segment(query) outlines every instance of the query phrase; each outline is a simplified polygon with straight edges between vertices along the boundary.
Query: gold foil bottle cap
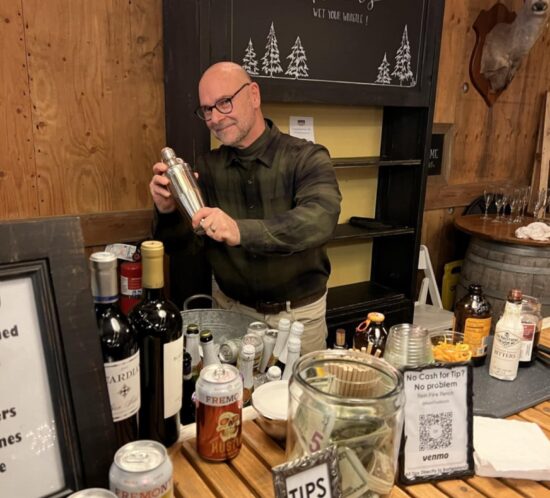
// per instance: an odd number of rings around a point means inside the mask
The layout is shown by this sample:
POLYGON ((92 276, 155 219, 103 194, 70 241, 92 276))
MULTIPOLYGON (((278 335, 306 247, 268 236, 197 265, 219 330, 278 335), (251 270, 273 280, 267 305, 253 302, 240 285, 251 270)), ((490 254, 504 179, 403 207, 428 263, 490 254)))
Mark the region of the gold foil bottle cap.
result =
POLYGON ((142 276, 142 284, 144 288, 155 289, 162 288, 164 285, 163 265, 164 249, 163 242, 151 240, 143 242, 140 247, 143 267, 142 276))

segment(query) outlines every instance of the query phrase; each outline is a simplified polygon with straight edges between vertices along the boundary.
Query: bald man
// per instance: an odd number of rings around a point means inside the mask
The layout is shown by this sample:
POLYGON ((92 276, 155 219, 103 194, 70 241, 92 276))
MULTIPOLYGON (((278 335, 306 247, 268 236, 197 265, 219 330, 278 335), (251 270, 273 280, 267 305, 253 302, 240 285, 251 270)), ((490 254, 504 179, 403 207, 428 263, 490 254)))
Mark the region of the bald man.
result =
POLYGON ((262 114, 260 89, 241 66, 231 62, 220 62, 206 69, 199 83, 199 107, 194 111, 223 145, 199 158, 195 167, 207 207, 200 209, 189 222, 181 216, 168 189, 169 181, 165 174, 167 167, 162 163, 155 164, 150 189, 156 208, 155 237, 165 242, 166 250, 206 251, 218 288, 212 292, 221 307, 241 311, 276 328, 280 318, 302 321, 305 328, 302 338, 302 354, 326 348, 326 295, 330 266, 325 247, 336 226, 340 210, 341 196, 328 151, 323 147, 283 133, 262 114), (194 230, 201 225, 206 235, 198 236, 194 230))

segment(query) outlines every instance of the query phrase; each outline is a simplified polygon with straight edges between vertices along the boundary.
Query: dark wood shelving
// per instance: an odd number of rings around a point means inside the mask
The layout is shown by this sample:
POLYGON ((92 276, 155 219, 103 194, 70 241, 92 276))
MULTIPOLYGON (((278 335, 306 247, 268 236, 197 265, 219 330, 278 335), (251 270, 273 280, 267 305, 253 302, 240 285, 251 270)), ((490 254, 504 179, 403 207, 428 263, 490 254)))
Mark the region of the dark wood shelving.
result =
POLYGON ((399 235, 414 234, 415 232, 414 228, 410 227, 392 227, 376 229, 368 229, 352 225, 347 223, 337 225, 335 232, 332 238, 332 240, 367 239, 399 235))
POLYGON ((392 160, 383 159, 378 156, 369 156, 367 157, 334 158, 332 158, 333 166, 338 169, 347 168, 362 168, 396 166, 418 166, 422 164, 421 159, 414 159, 392 160))
POLYGON ((352 284, 329 288, 327 298, 327 308, 333 314, 340 312, 346 312, 351 308, 355 308, 367 306, 376 306, 383 303, 386 304, 390 301, 401 300, 405 299, 404 293, 399 292, 371 281, 365 281, 352 284))

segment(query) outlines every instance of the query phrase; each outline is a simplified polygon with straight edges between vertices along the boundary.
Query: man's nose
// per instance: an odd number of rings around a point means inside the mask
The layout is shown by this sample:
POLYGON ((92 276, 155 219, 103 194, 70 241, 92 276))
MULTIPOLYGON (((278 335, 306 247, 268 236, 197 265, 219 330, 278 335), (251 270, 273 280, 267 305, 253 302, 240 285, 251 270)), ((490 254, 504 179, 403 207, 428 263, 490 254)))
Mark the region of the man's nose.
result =
POLYGON ((218 109, 214 107, 211 112, 211 117, 210 121, 212 124, 216 124, 220 122, 224 117, 225 115, 218 110, 218 109))

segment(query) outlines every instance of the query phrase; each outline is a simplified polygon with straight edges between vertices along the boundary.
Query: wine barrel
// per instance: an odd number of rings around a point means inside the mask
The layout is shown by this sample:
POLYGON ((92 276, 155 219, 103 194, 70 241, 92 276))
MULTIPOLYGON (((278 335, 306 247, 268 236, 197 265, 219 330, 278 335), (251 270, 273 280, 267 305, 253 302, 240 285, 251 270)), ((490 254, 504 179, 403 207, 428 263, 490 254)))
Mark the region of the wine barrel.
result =
POLYGON ((537 298, 542 303, 542 316, 550 316, 550 247, 530 246, 510 244, 472 237, 466 253, 456 294, 456 301, 467 293, 468 286, 473 283, 478 283, 482 285, 484 294, 493 307, 493 325, 502 314, 508 291, 513 288, 520 288, 523 293, 537 298))

